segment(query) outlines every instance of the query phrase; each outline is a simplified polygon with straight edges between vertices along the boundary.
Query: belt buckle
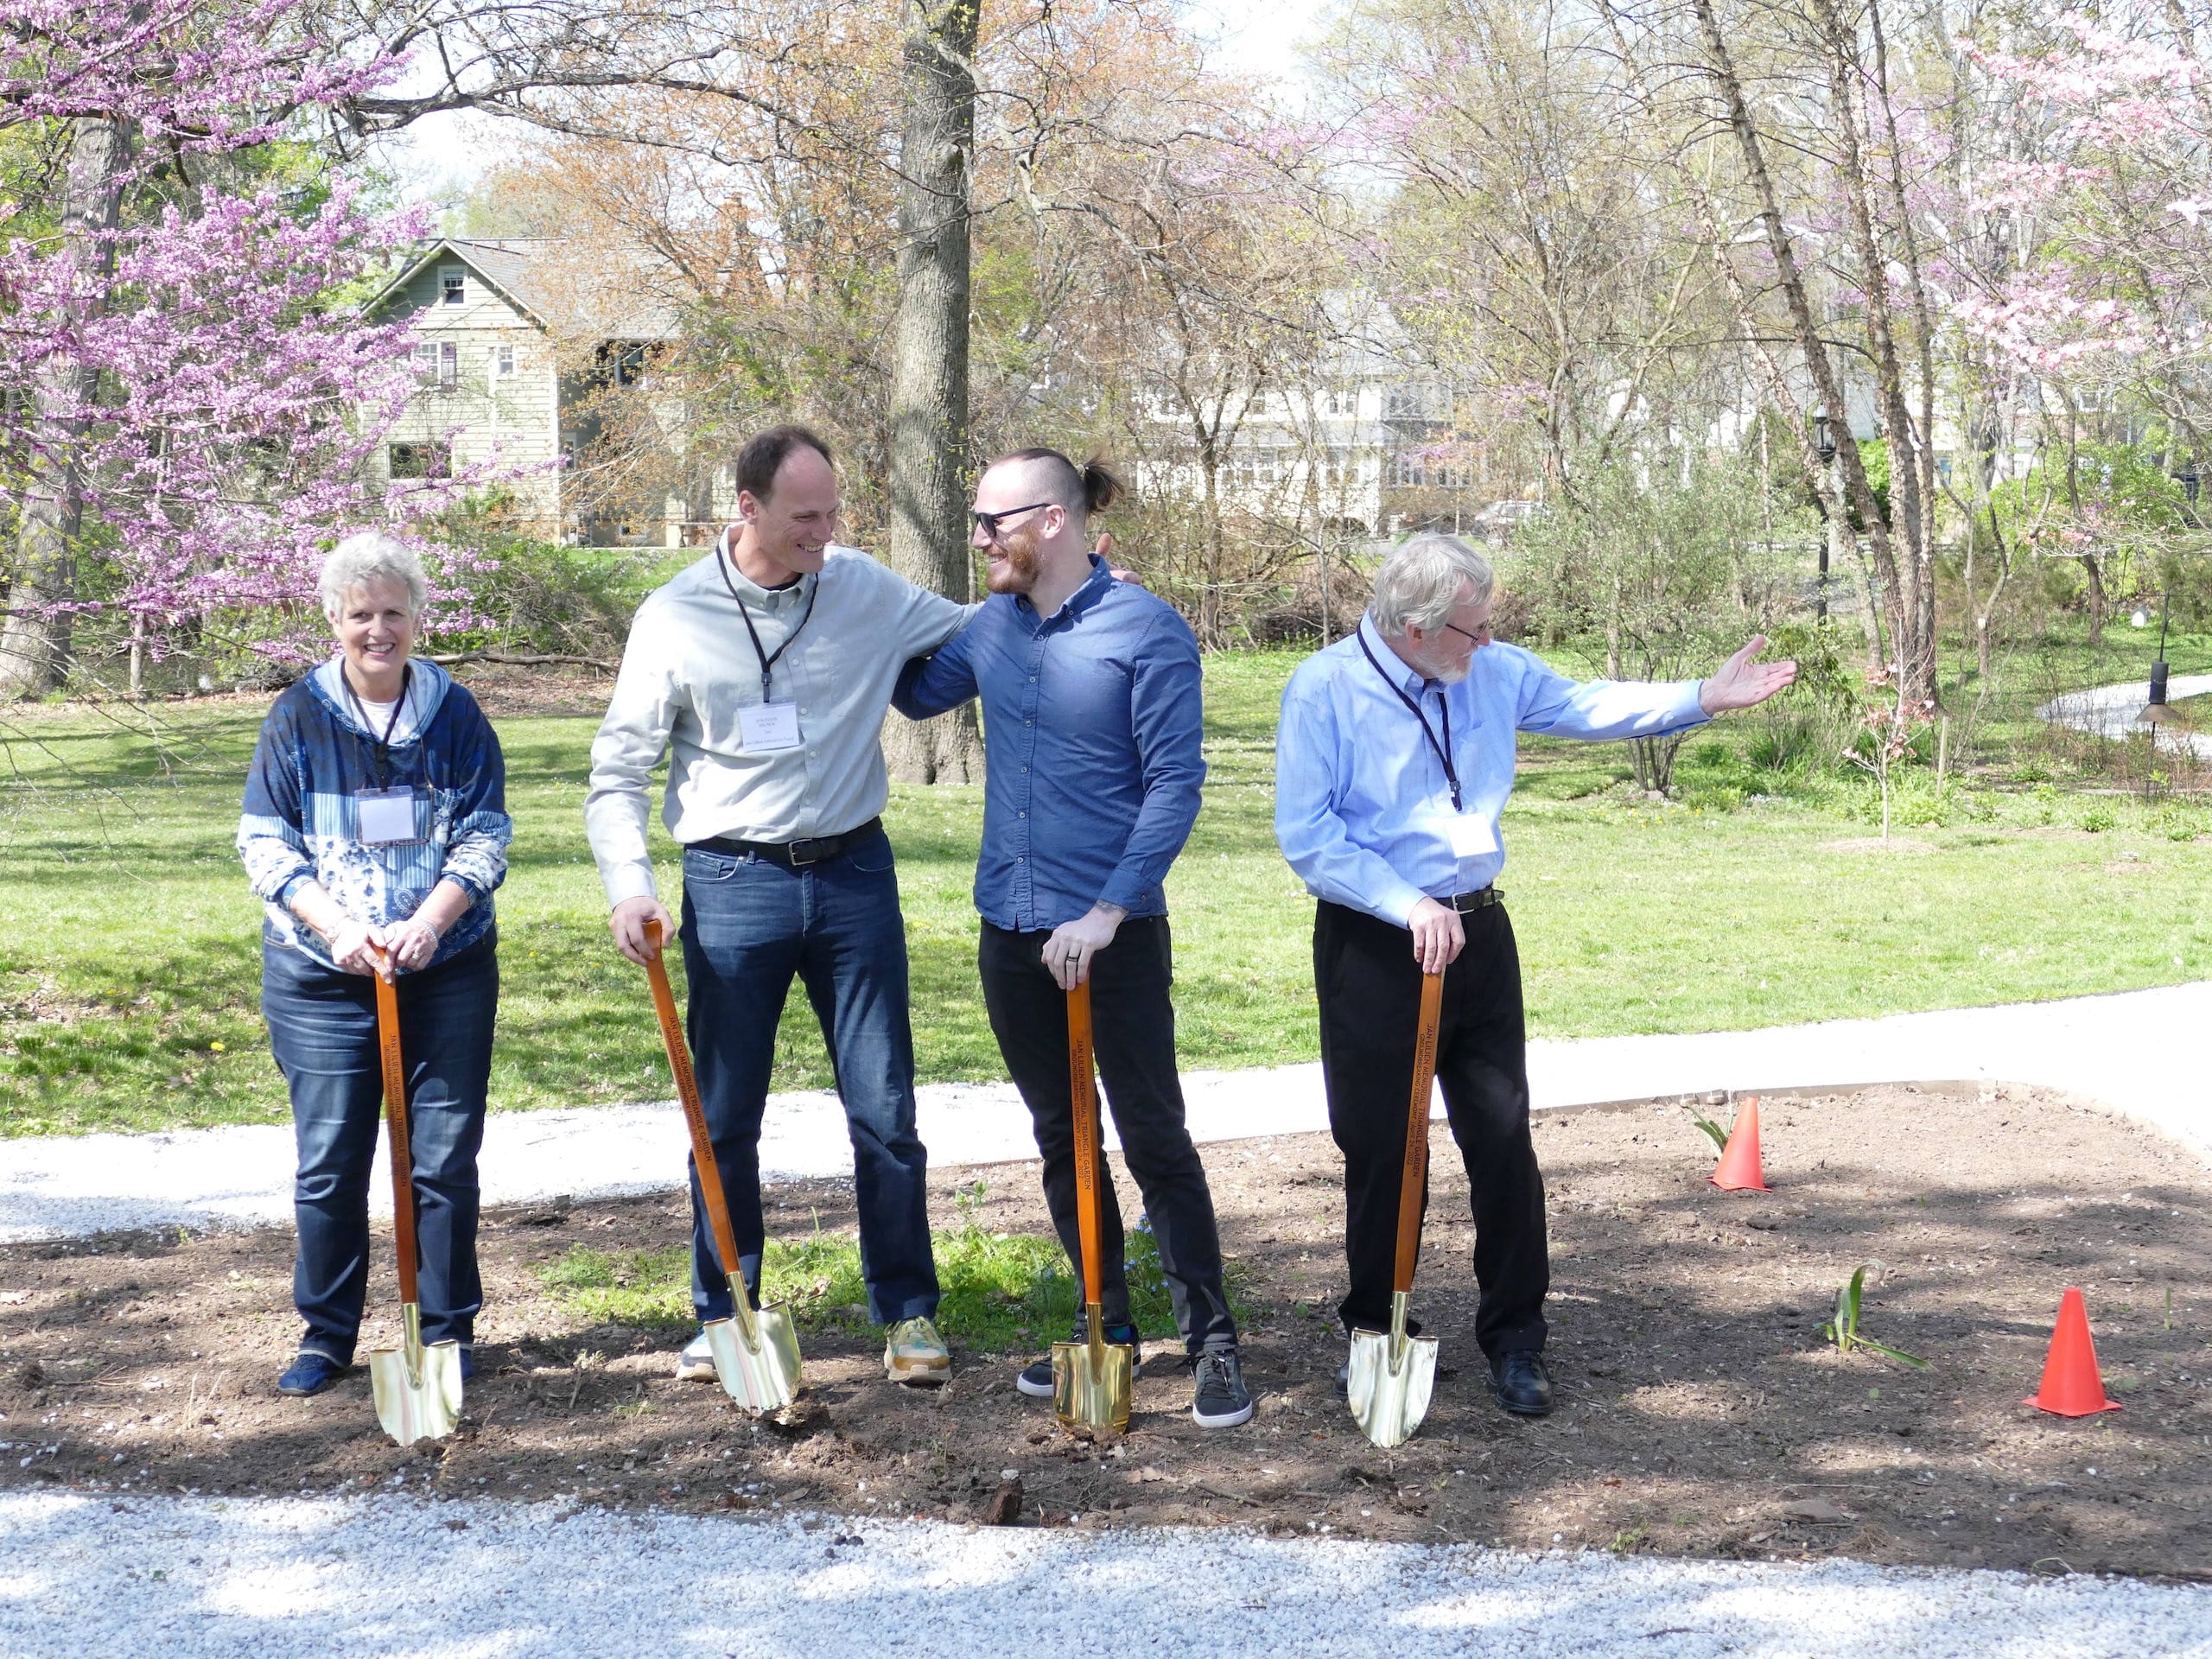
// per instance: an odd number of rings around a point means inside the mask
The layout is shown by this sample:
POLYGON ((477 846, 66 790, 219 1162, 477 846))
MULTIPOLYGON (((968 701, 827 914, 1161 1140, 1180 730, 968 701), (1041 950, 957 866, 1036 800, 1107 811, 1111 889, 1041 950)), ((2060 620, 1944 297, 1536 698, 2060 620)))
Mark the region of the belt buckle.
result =
POLYGON ((818 851, 802 852, 802 849, 813 849, 823 848, 826 838, 808 838, 790 842, 786 849, 786 856, 791 866, 795 868, 809 866, 821 860, 825 855, 818 851))

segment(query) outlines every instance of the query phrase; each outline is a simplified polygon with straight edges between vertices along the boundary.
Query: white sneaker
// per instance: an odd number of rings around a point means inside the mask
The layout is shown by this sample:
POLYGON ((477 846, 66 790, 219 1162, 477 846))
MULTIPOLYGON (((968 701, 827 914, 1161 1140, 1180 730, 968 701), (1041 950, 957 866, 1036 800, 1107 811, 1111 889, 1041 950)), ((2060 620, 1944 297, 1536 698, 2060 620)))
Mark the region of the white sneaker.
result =
POLYGON ((679 1357, 675 1374, 677 1381, 714 1381, 716 1374, 710 1346, 702 1330, 683 1350, 679 1357))

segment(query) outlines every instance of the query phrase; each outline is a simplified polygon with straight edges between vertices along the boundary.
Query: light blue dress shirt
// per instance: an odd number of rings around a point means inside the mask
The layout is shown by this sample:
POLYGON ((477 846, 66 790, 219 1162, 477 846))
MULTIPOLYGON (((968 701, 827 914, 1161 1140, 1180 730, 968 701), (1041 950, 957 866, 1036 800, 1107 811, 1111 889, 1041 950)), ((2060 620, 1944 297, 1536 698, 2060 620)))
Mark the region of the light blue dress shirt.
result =
POLYGON ((1364 617, 1357 633, 1313 655, 1294 671, 1284 692, 1277 741, 1275 831, 1284 855, 1313 895, 1404 926, 1422 897, 1443 898, 1491 885, 1505 864, 1497 822, 1513 788, 1517 731, 1592 740, 1662 735, 1706 721, 1699 700, 1701 683, 1573 682, 1518 646, 1495 642, 1475 652, 1466 678, 1446 687, 1407 667, 1364 617), (1447 725, 1464 810, 1455 810, 1449 780, 1435 746, 1386 675, 1418 706, 1439 743, 1447 725))

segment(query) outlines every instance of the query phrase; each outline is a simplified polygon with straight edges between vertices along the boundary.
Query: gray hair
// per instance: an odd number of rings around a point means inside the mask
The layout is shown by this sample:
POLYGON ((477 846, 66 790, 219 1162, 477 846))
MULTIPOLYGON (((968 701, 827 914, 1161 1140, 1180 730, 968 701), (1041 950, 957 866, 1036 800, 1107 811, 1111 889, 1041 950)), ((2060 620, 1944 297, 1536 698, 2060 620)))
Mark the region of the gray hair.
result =
POLYGON ((1376 575, 1370 609, 1376 629, 1385 635, 1402 637, 1411 626, 1431 632, 1445 626, 1458 601, 1462 587, 1472 586, 1474 604, 1491 597, 1496 579, 1488 560, 1461 537, 1446 533, 1414 536, 1389 555, 1376 575))
POLYGON ((419 616, 427 604, 427 578, 418 554, 386 532, 366 530, 344 538, 327 556, 320 574, 319 592, 326 616, 334 622, 342 609, 346 595, 353 588, 380 579, 402 583, 407 590, 410 613, 419 616))

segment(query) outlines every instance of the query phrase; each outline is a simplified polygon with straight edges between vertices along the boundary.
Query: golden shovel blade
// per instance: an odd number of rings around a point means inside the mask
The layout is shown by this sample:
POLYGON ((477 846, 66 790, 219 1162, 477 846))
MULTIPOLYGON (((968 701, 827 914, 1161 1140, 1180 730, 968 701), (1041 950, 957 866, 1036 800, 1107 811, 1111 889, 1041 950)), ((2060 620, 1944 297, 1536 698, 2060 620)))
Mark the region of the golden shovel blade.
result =
POLYGON ((1431 1402, 1439 1349, 1438 1339, 1356 1329, 1351 1335, 1346 1391, 1353 1415, 1366 1436, 1380 1448, 1395 1448, 1409 1439, 1422 1421, 1431 1402))
POLYGON ((1133 1350, 1127 1344, 1088 1340, 1053 1343, 1051 1353, 1053 1382, 1053 1408, 1061 1425, 1071 1429, 1126 1431, 1130 1419, 1133 1387, 1133 1350))
POLYGON ((460 1344, 451 1340, 427 1345, 421 1341, 419 1306, 410 1303, 403 1306, 403 1340, 398 1346, 372 1350, 367 1357, 376 1410, 382 1427, 403 1448, 419 1440, 444 1440, 457 1427, 463 1401, 460 1344))
POLYGON ((801 1361, 794 1325, 788 1310, 781 1306, 766 1306, 752 1311, 752 1330, 749 1334, 735 1318, 709 1321, 702 1326, 719 1382, 730 1397, 744 1408, 758 1413, 779 1410, 793 1403, 801 1386, 801 1361))

